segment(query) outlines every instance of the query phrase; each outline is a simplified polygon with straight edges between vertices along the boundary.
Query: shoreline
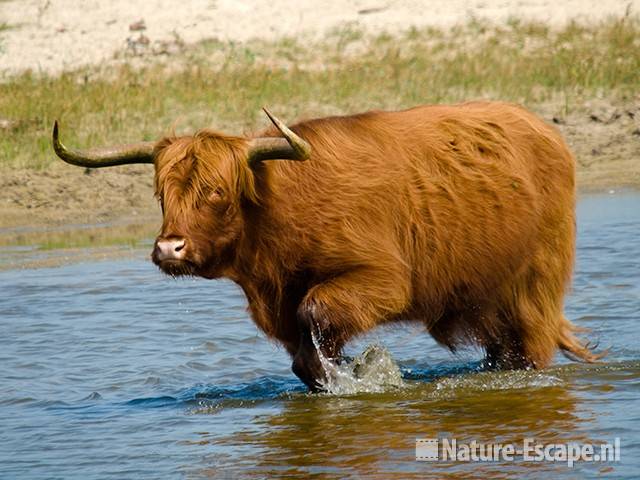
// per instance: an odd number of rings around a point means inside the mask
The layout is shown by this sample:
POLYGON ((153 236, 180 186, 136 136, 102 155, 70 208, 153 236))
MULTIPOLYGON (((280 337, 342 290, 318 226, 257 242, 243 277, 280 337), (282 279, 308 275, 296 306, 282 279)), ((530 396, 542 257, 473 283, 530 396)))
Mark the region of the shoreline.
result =
MULTIPOLYGON (((57 159, 44 168, 0 168, 0 232, 19 231, 20 227, 54 229, 69 225, 130 224, 150 223, 160 218, 160 210, 153 195, 153 167, 149 165, 136 165, 90 170, 68 165, 57 159)), ((576 177, 578 194, 606 193, 612 190, 640 190, 640 98, 623 101, 589 100, 565 115, 560 114, 564 106, 560 100, 529 108, 558 129, 577 159, 576 177)))

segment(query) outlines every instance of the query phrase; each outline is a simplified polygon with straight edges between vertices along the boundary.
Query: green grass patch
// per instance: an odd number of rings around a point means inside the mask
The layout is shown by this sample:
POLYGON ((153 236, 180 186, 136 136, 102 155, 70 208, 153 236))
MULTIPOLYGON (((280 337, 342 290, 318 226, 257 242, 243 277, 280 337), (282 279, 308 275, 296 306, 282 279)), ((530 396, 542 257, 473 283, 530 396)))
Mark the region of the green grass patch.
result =
POLYGON ((68 145, 80 147, 157 138, 175 125, 178 132, 211 126, 234 134, 266 124, 260 109, 269 105, 276 114, 289 121, 295 118, 379 108, 396 109, 423 103, 453 102, 481 98, 515 101, 531 106, 559 96, 568 109, 578 99, 593 96, 623 96, 636 94, 640 85, 640 18, 627 17, 589 26, 572 22, 558 32, 538 23, 526 23, 513 19, 500 27, 475 20, 450 30, 413 29, 397 36, 370 36, 349 25, 335 31, 321 41, 287 38, 274 43, 235 44, 209 40, 165 61, 154 61, 142 66, 127 65, 83 70, 50 77, 25 72, 0 84, 0 120, 8 118, 10 126, 0 131, 0 167, 44 167, 54 160, 50 145, 50 131, 54 119, 60 119, 62 140, 68 145))
POLYGON ((40 250, 50 250, 74 248, 101 247, 108 247, 151 248, 142 239, 151 239, 157 234, 158 227, 157 222, 150 223, 80 227, 75 227, 36 229, 18 232, 3 232, 0 236, 0 246, 25 246, 34 247, 40 250))
MULTIPOLYGON (((2 35, 2 31, 3 32, 10 29, 11 27, 8 23, 4 22, 0 22, 0 35, 2 35)), ((2 42, 2 38, 0 36, 0 53, 1 55, 4 51, 4 50, 2 42)), ((3 1, 1 0, 0 0, 1 3, 3 1)))

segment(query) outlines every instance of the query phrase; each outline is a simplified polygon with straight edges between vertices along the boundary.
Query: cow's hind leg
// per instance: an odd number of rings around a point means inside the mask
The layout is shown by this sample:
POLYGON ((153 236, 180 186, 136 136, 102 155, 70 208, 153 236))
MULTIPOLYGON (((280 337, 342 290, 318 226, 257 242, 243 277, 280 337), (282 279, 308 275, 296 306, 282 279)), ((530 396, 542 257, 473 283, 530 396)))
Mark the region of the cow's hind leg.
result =
POLYGON ((526 354, 521 341, 514 335, 500 337, 500 338, 487 342, 484 346, 486 354, 484 365, 485 369, 494 370, 527 369, 535 367, 526 354))
POLYGON ((508 321, 493 304, 485 305, 475 304, 474 308, 445 313, 438 322, 430 326, 429 330, 434 339, 455 352, 458 345, 472 344, 482 347, 485 351, 486 357, 483 363, 484 368, 492 370, 524 369, 533 367, 532 363, 525 353, 522 340, 513 327, 513 323, 508 321))
POLYGON ((429 332, 437 342, 453 351, 457 349, 459 345, 477 345, 484 349, 487 355, 483 364, 486 369, 493 370, 532 368, 532 364, 524 353, 522 341, 509 323, 499 312, 494 304, 480 304, 472 301, 473 307, 465 309, 451 309, 444 312, 437 322, 433 323, 426 322, 429 332))
POLYGON ((510 289, 511 297, 508 302, 504 312, 507 316, 505 320, 515 334, 515 338, 525 364, 535 368, 544 368, 551 363, 556 352, 560 349, 574 359, 589 362, 597 360, 601 355, 597 355, 590 351, 588 344, 584 343, 573 334, 580 330, 567 320, 562 311, 563 307, 564 283, 561 279, 550 277, 542 270, 533 270, 521 277, 516 285, 510 289))

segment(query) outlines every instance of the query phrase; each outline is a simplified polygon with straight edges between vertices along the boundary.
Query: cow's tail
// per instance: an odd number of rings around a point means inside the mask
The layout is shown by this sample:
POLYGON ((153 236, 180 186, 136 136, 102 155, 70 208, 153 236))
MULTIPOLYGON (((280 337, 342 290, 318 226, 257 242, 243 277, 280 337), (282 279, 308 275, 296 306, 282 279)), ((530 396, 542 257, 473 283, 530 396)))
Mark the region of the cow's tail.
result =
POLYGON ((571 360, 580 362, 593 363, 597 362, 607 355, 609 349, 596 353, 595 351, 598 347, 598 343, 585 342, 576 336, 576 333, 588 333, 589 329, 577 327, 568 320, 563 317, 559 336, 558 345, 564 355, 571 360))

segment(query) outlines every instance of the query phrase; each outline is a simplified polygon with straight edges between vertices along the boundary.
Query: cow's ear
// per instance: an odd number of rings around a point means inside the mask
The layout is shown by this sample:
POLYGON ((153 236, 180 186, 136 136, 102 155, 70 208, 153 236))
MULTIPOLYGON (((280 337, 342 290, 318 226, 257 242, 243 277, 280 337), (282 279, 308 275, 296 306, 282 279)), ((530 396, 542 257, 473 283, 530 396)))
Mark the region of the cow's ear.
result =
POLYGON ((291 130, 281 121, 264 108, 266 114, 280 132, 283 137, 267 137, 252 139, 249 143, 249 153, 248 158, 250 166, 254 166, 265 160, 290 160, 303 161, 308 159, 311 154, 311 146, 303 139, 291 130))

